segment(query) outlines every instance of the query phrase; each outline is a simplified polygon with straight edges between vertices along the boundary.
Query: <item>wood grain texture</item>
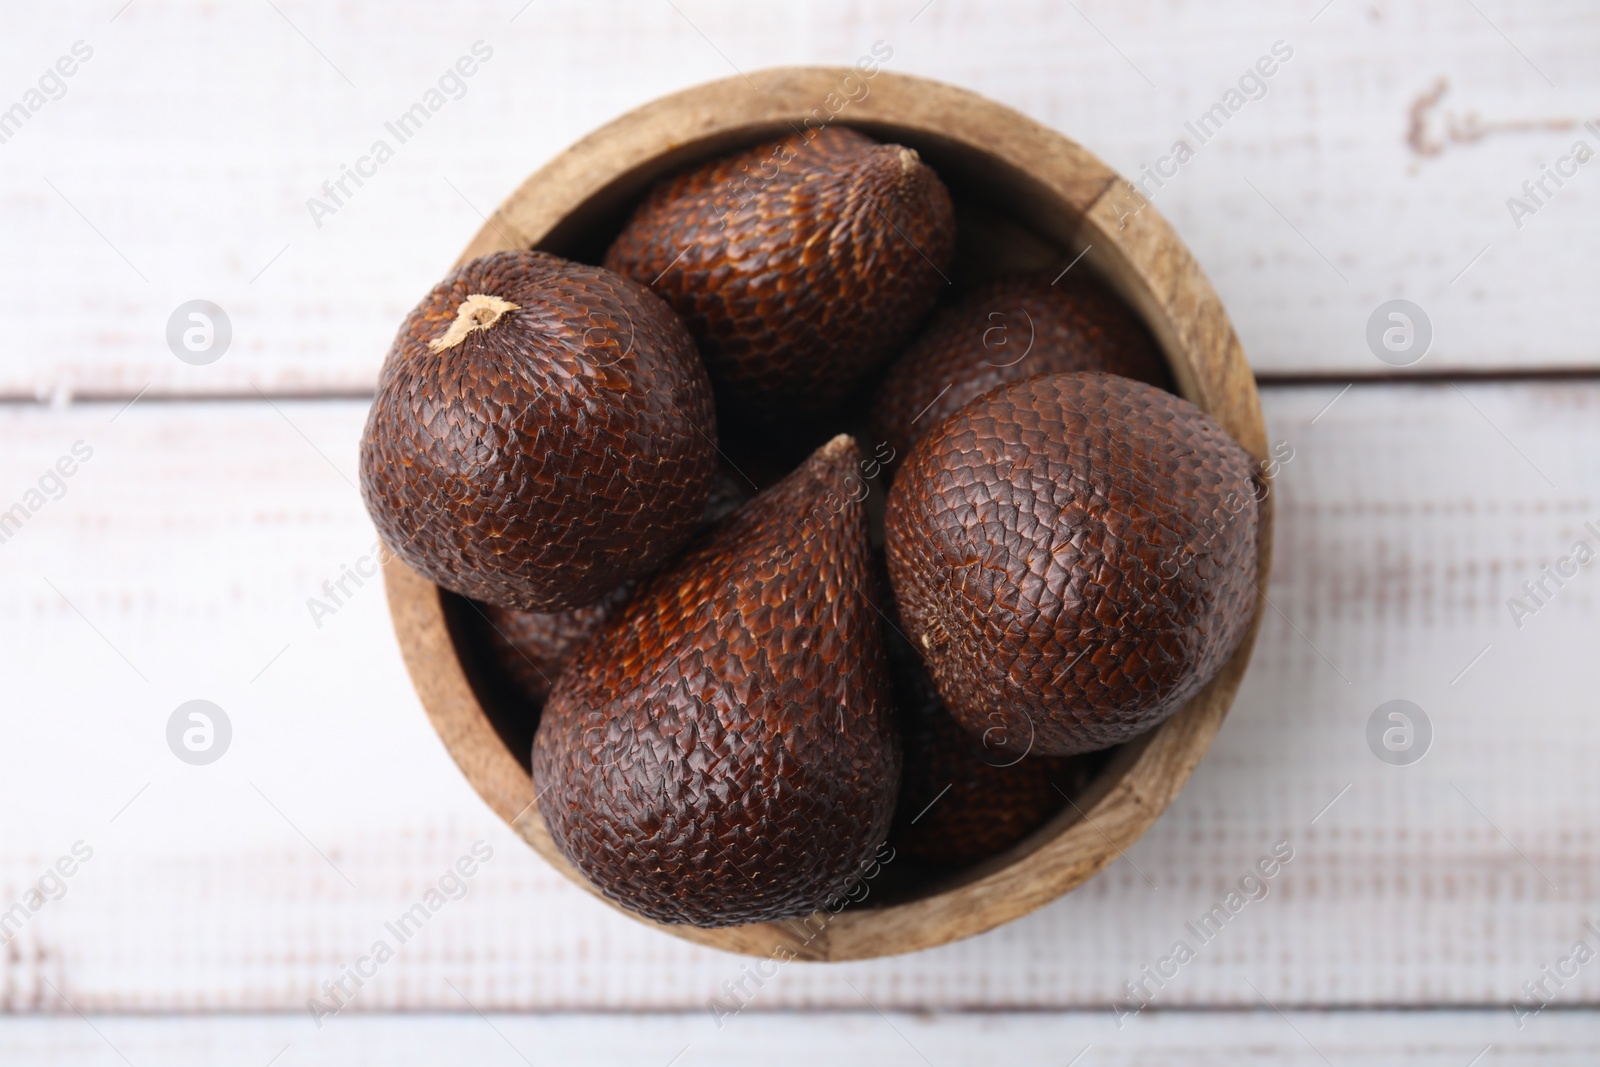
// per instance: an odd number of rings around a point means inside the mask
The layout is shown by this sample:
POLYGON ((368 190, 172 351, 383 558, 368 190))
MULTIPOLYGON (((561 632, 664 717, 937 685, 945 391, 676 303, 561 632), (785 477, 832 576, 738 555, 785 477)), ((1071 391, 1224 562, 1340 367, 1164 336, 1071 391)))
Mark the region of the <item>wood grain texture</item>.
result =
POLYGON ((1600 1053, 1591 1018, 1574 1012, 1553 1016, 1521 1035, 1498 1012, 1307 1012, 1169 1013, 1141 1020, 1119 1032, 1107 1016, 1095 1014, 876 1014, 864 1007, 851 1013, 772 1014, 752 1012, 714 1025, 709 1015, 472 1015, 469 1008, 451 1016, 416 1017, 369 1014, 339 1018, 317 1031, 307 1019, 268 1016, 174 1019, 107 1017, 36 1019, 11 1022, 0 1036, 0 1055, 18 1067, 93 1067, 116 1060, 113 1048, 135 1064, 158 1062, 169 1067, 211 1067, 220 1060, 265 1064, 275 1056, 295 1065, 432 1065, 441 1063, 581 1065, 585 1067, 650 1064, 741 1067, 754 1059, 778 1067, 830 1061, 912 1067, 988 1067, 999 1053, 1029 1064, 1066 1064, 1076 1055, 1082 1067, 1130 1067, 1154 1064, 1194 1067, 1325 1067, 1328 1062, 1355 1067, 1462 1067, 1489 1048, 1481 1062, 1534 1062, 1551 1067, 1588 1067, 1600 1053))
MULTIPOLYGON (((850 64, 880 39, 895 49, 885 69, 959 83, 1062 131, 1128 176, 1157 160, 1275 39, 1293 43, 1295 58, 1153 198, 1217 288, 1258 372, 1364 375, 1378 369, 1361 334, 1374 305, 1396 295, 1423 303, 1438 334, 1422 370, 1600 366, 1588 315, 1597 219, 1590 166, 1516 227, 1505 204, 1600 113, 1593 4, 1202 2, 819 3, 757 8, 714 0, 637 7, 598 3, 313 6, 77 1, 12 10, 0 42, 8 107, 80 37, 96 56, 0 150, 0 310, 9 328, 0 395, 55 398, 56 406, 0 408, 0 504, 10 506, 81 439, 96 455, 0 549, 8 702, 0 711, 0 908, 9 908, 77 839, 96 854, 0 953, 3 1010, 64 1013, 0 1027, 5 1062, 121 1062, 51 989, 86 1011, 285 1011, 281 1020, 94 1020, 140 1063, 272 1058, 280 1024, 317 1036, 304 1006, 480 837, 496 850, 480 876, 359 993, 354 1010, 572 1009, 683 1010, 709 1032, 707 1001, 744 976, 741 960, 641 929, 591 899, 538 858, 469 790, 419 708, 374 582, 344 576, 371 563, 372 533, 352 486, 363 402, 261 404, 257 393, 365 394, 400 319, 508 188, 610 118, 684 86, 795 63, 850 64), (481 37, 496 50, 481 72, 319 229, 305 206, 481 37), (162 338, 172 308, 197 296, 223 303, 236 327, 230 355, 206 368, 179 364, 162 338), (208 769, 179 764, 162 735, 174 707, 198 696, 223 704, 236 726, 230 754, 208 769), (152 405, 166 393, 245 396, 251 404, 152 405), (335 613, 312 618, 306 602, 343 578, 335 613), (137 406, 67 405, 70 396, 136 395, 137 406)), ((1260 1005, 1259 989, 1337 1063, 1471 1062, 1592 1063, 1592 1014, 1547 1010, 1520 1032, 1507 1005, 1595 921, 1598 605, 1587 568, 1518 628, 1505 603, 1600 518, 1594 384, 1339 388, 1267 390, 1270 439, 1296 448, 1278 483, 1280 561, 1252 672, 1203 766, 1153 830, 1081 890, 989 935, 901 959, 782 970, 749 1007, 812 1011, 739 1021, 760 1055, 916 1057, 862 1002, 868 997, 939 1061, 987 1062, 994 1043, 1051 1061, 1112 1062, 1324 1062, 1260 1005), (1155 1005, 1241 1009, 1209 1018, 1145 1011, 1119 1038, 1151 1027, 1162 1040, 1114 1053, 1109 1004, 1278 839, 1298 850, 1269 893, 1159 991, 1155 1005), (1415 767, 1385 767, 1367 749, 1363 727, 1379 702, 1412 698, 1433 715, 1435 748, 1415 767), (971 1018, 968 1036, 923 1021, 927 1010, 1085 1007, 1091 1026, 971 1018), (1482 1004, 1476 1013, 1298 1013, 1294 1006, 1482 1004)), ((298 1040, 282 1062, 517 1057, 479 1020, 367 1020, 345 1013, 338 1045, 298 1040)), ((535 1031, 540 1019, 494 1019, 524 1050, 633 1063, 660 1041, 649 1019, 606 1014, 535 1031)), ((1592 965, 1560 988, 1556 1005, 1600 1007, 1592 965)), ((748 1060, 739 1042, 684 1056, 748 1060)))
MULTIPOLYGON (((939 890, 925 890, 908 904, 712 930, 651 922, 657 929, 712 946, 764 957, 782 948, 804 959, 838 961, 909 952, 972 936, 1019 917, 1085 882, 1134 842, 1175 798, 1217 731, 1243 676, 1266 603, 1258 602, 1253 623, 1225 667, 1178 712, 1110 764, 1081 806, 1067 810, 1029 838, 939 890)), ((676 94, 623 117, 585 139, 528 179, 484 225, 460 260, 514 248, 517 240, 554 253, 605 242, 605 220, 617 218, 656 177, 805 121, 811 110, 854 74, 850 69, 797 68, 728 79, 676 94)), ((1080 146, 1015 112, 951 86, 880 71, 852 120, 887 140, 910 145, 952 180, 957 203, 1008 214, 1011 225, 1054 247, 1061 264, 1073 263, 1072 249, 1111 183, 1111 173, 1080 146)), ((1266 456, 1265 430, 1252 377, 1221 304, 1175 234, 1154 209, 1145 209, 1131 225, 1087 227, 1097 253, 1091 266, 1140 310, 1164 350, 1180 388, 1260 460, 1266 456)), ((447 747, 464 746, 456 762, 492 807, 534 822, 539 808, 531 787, 505 777, 510 755, 490 756, 497 735, 459 667, 439 667, 441 649, 451 641, 440 596, 396 558, 384 566, 397 630, 413 676, 447 747)), ((1267 585, 1271 555, 1271 508, 1262 508, 1254 580, 1258 589, 1267 585)), ((1005 270, 1005 258, 970 254, 964 267, 980 276, 1005 270)), ((531 845, 568 873, 548 834, 524 832, 531 845)))
POLYGON ((16 10, 0 48, 10 106, 78 38, 96 54, 0 151, 0 311, 9 327, 0 395, 230 393, 369 390, 398 322, 507 191, 567 146, 623 112, 685 86, 797 63, 849 65, 880 40, 894 50, 884 69, 958 83, 1065 133, 1131 178, 1187 137, 1196 155, 1153 196, 1221 294, 1258 372, 1381 373, 1362 336, 1377 304, 1398 295, 1422 303, 1436 324, 1435 348, 1419 369, 1596 366, 1600 356, 1583 312, 1589 301, 1586 251, 1600 234, 1595 169, 1586 166, 1518 228, 1505 201, 1567 152, 1585 120, 1600 118, 1599 15, 1586 0, 1542 4, 1360 3, 1162 0, 1064 5, 1033 0, 848 3, 844 0, 759 8, 718 0, 636 6, 560 0, 531 9, 494 0, 451 5, 336 4, 216 5, 190 0, 143 0, 129 8, 80 0, 16 10), (167 351, 163 328, 177 304, 200 296, 222 304, 236 328, 230 354, 208 367, 187 367, 167 351), (1186 131, 1279 39, 1295 56, 1204 145, 1186 131), (495 55, 403 145, 386 129, 481 38, 495 55), (306 204, 386 138, 396 155, 316 221, 306 204), (1444 79, 1447 91, 1421 111, 1423 155, 1407 142, 1413 113, 1444 79), (74 293, 64 315, 45 294, 74 293), (1482 131, 1474 140, 1451 139, 1450 129, 1482 131))
MULTIPOLYGON (((78 439, 95 454, 0 550, 6 745, 0 748, 0 909, 8 908, 78 839, 96 854, 0 953, 0 1002, 10 1011, 59 1011, 49 980, 84 1011, 305 1011, 306 1000, 365 953, 480 837, 495 850, 460 901, 451 901, 361 989, 352 1010, 461 1010, 455 987, 483 1010, 705 1010, 749 961, 663 936, 614 913, 538 858, 468 786, 418 704, 376 582, 347 583, 336 612, 313 619, 306 602, 372 552, 374 535, 351 482, 365 403, 347 402, 159 404, 142 400, 118 416, 116 405, 0 407, 0 502, 10 506, 78 439), (172 710, 194 697, 218 702, 234 722, 233 747, 209 768, 180 764, 164 741, 172 710)), ((1509 1039, 1543 1040, 1553 1009, 1518 1035, 1506 1003, 1567 953, 1598 913, 1600 737, 1591 697, 1600 681, 1600 572, 1586 567, 1518 629, 1505 603, 1600 519, 1600 385, 1560 384, 1267 389, 1262 396, 1270 438, 1296 450, 1277 478, 1278 563, 1252 667, 1211 750, 1167 813, 1121 857, 1075 892, 989 934, 913 955, 830 967, 786 965, 747 1009, 861 1009, 861 993, 885 1011, 1077 1007, 1101 1013, 1280 840, 1296 849, 1285 870, 1155 996, 1155 1007, 1257 1007, 1251 983, 1280 1007, 1481 1005, 1509 1039), (1375 707, 1395 697, 1416 701, 1433 719, 1433 749, 1413 767, 1385 766, 1368 749, 1364 729, 1375 707)), ((1600 1006, 1600 971, 1586 966, 1560 990, 1555 1004, 1600 1006)))

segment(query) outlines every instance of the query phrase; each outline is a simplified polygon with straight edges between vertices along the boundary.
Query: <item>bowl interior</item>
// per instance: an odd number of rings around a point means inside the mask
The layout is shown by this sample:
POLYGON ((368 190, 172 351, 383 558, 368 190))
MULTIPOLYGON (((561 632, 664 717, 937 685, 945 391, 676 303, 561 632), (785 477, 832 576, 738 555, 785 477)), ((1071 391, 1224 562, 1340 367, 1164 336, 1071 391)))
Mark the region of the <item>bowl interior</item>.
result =
MULTIPOLYGON (((956 208, 958 233, 946 301, 990 279, 1014 273, 1082 271, 1113 290, 1138 311, 1137 303, 1102 266, 1117 250, 1109 247, 1097 257, 1077 241, 1084 215, 1007 162, 980 149, 920 130, 879 122, 853 126, 876 140, 913 147, 947 184, 956 208)), ((639 201, 656 180, 720 155, 786 135, 790 128, 780 122, 727 132, 679 147, 621 175, 572 210, 535 248, 581 262, 597 265, 639 201)), ((1086 789, 1063 800, 1059 812, 1023 840, 979 864, 953 871, 897 860, 891 876, 855 908, 878 908, 926 897, 979 879, 1024 857, 1074 823, 1118 780, 1146 742, 1148 735, 1098 754, 1098 766, 1086 789)), ((462 668, 495 732, 526 774, 529 770, 536 711, 500 678, 475 634, 475 607, 464 598, 442 591, 444 612, 462 668)), ((868 441, 864 405, 856 404, 801 443, 801 456, 842 428, 868 441)), ((881 509, 888 485, 880 476, 868 498, 875 546, 882 545, 881 509)))
MULTIPOLYGON (((1060 134, 1002 106, 952 86, 883 71, 871 81, 870 96, 853 97, 841 121, 880 140, 911 146, 939 172, 955 198, 960 229, 950 295, 1010 272, 1067 269, 1093 274, 1138 313, 1165 355, 1180 393, 1209 413, 1258 459, 1266 458, 1265 430, 1249 367, 1215 292, 1167 223, 1095 157, 1060 134)), ((981 865, 948 876, 920 870, 899 859, 881 864, 863 904, 806 918, 713 930, 663 925, 656 929, 705 945, 756 956, 842 961, 913 951, 981 933, 1039 908, 1091 878, 1139 838, 1171 803, 1215 736, 1243 677, 1264 608, 1260 597, 1250 631, 1223 670, 1174 715, 1153 730, 1107 753, 1098 776, 1042 829, 981 865)), ((653 181, 693 163, 789 133, 836 104, 855 71, 838 68, 779 68, 691 88, 628 113, 567 149, 515 190, 472 239, 459 262, 498 250, 533 247, 594 264, 653 181)), ((422 703, 451 756, 485 801, 555 868, 598 895, 557 850, 541 817, 528 771, 534 716, 494 682, 469 634, 471 605, 443 592, 392 557, 384 570, 397 637, 422 703)), ((1264 589, 1270 568, 1272 499, 1267 496, 1260 521, 1257 585, 1264 589)))

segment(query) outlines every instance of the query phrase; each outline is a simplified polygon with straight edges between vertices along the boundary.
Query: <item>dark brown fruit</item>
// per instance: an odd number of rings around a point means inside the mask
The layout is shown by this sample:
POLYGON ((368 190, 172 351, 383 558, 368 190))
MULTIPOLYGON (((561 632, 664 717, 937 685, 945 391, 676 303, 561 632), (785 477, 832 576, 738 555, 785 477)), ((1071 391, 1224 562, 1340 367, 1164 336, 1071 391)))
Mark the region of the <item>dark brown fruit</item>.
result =
POLYGON ((533 745, 532 772, 542 811, 557 846, 603 893, 626 907, 657 921, 711 927, 804 916, 842 892, 887 836, 899 781, 900 759, 878 618, 870 600, 872 578, 855 442, 841 436, 699 540, 667 569, 651 578, 577 655, 551 695, 533 745))
MULTIPOLYGON (((611 591, 593 605, 552 613, 529 612, 473 601, 467 619, 474 640, 481 643, 489 664, 502 683, 508 685, 525 707, 537 713, 569 660, 634 590, 631 581, 611 591)), ((753 492, 735 472, 720 464, 714 473, 703 516, 703 526, 715 525, 749 499, 753 492)))
POLYGON ((735 469, 727 461, 718 464, 712 478, 702 516, 702 525, 711 526, 723 520, 752 498, 758 490, 756 485, 747 474, 735 469))
POLYGON ((721 398, 738 409, 822 411, 840 402, 904 343, 942 290, 954 245, 954 206, 942 182, 909 148, 880 144, 843 127, 830 127, 742 151, 661 181, 652 189, 606 254, 605 266, 650 285, 681 315, 699 346, 721 398))
POLYGON ((1096 754, 1064 758, 1007 753, 993 735, 978 739, 963 729, 946 710, 918 656, 904 638, 891 631, 888 641, 904 763, 901 788, 890 843, 897 851, 937 867, 962 868, 996 855, 1024 838, 1082 793, 1104 759, 1096 754))
POLYGON ((411 567, 445 588, 492 604, 544 612, 591 604, 624 582, 648 573, 684 544, 699 525, 716 459, 716 430, 709 383, 687 331, 667 307, 644 287, 613 273, 537 252, 501 252, 472 261, 450 275, 407 317, 385 362, 361 447, 362 494, 383 541, 411 567))
POLYGON ((468 619, 476 639, 481 642, 487 659, 499 677, 530 710, 539 711, 568 661, 626 599, 633 589, 633 583, 625 583, 592 605, 555 613, 526 612, 485 603, 474 603, 468 619))
POLYGON ((996 389, 966 406, 913 447, 891 491, 886 522, 887 561, 907 633, 923 654, 944 703, 970 733, 999 728, 1008 750, 1065 756, 1115 745, 1157 725, 1211 678, 1233 652, 1253 616, 1258 511, 1251 457, 1199 408, 1169 393, 1119 376, 1086 373, 1038 377, 996 389))
POLYGON ((958 302, 938 312, 888 372, 873 408, 874 439, 887 442, 902 458, 920 437, 973 399, 1002 384, 1042 374, 1094 371, 1113 373, 1172 390, 1171 373, 1139 319, 1110 292, 1087 280, 1067 278, 1052 285, 1052 274, 1003 278, 982 286, 958 302))

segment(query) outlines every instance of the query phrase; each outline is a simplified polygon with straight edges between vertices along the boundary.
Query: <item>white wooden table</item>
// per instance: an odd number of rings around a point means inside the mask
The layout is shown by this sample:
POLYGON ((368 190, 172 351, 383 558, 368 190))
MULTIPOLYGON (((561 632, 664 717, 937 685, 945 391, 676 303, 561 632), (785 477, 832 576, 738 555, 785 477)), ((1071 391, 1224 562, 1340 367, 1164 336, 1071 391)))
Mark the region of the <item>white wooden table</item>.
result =
POLYGON ((1600 960, 1564 963, 1580 940, 1600 951, 1600 564, 1584 566, 1519 619, 1507 603, 1600 524, 1600 345, 1594 325, 1600 162, 1525 194, 1581 140, 1600 152, 1600 10, 1582 0, 1381 2, 813 3, 754 8, 732 2, 348 4, 96 0, 8 9, 0 79, 0 511, 22 503, 28 515, 1 543, 0 910, 79 848, 0 955, 0 1063, 173 1064, 865 1062, 1492 1064, 1600 1061, 1600 960), (1271 436, 1294 450, 1282 473, 1272 604, 1245 687, 1214 748, 1174 807, 1128 855, 1077 893, 990 935, 909 957, 838 966, 790 965, 720 1029, 705 1006, 744 961, 657 935, 600 906, 544 866, 478 801, 448 759, 410 690, 375 582, 317 623, 305 604, 375 539, 354 487, 356 437, 393 327, 505 193, 563 146, 622 111, 686 85, 780 63, 849 63, 881 39, 894 49, 887 67, 966 85, 1060 128, 1130 176, 1160 157, 1277 40, 1294 50, 1277 75, 1155 195, 1224 298, 1259 376, 1271 436), (1282 876, 1134 1016, 1110 1006, 1256 858, 1283 839, 1296 851, 1282 876), (467 887, 320 1028, 305 1006, 478 840, 494 851, 467 887), (306 207, 478 41, 493 53, 416 135, 330 215, 306 207), (1393 297, 1421 304, 1435 331, 1428 356, 1403 370, 1379 361, 1364 339, 1369 314, 1393 297), (233 324, 229 351, 209 366, 180 362, 164 338, 173 309, 194 298, 215 301, 233 324), (1391 767, 1368 749, 1367 719, 1391 698, 1422 706, 1434 731, 1426 759, 1391 767), (221 761, 190 767, 167 748, 168 717, 191 698, 222 706, 234 733, 221 761), (1542 980, 1552 1005, 1537 1015, 1512 1010, 1542 980))

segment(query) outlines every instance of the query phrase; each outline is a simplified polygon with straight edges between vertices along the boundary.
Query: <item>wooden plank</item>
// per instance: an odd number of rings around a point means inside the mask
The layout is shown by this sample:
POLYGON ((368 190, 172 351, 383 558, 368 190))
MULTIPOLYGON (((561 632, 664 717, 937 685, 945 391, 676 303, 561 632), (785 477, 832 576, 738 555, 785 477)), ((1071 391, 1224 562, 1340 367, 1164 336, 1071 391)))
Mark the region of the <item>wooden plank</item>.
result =
MULTIPOLYGON (((0 1002, 12 1011, 53 1010, 52 982, 85 1011, 304 1010, 308 999, 354 964, 481 838, 494 856, 353 998, 357 1009, 456 1010, 454 985, 482 1009, 699 1009, 744 975, 746 961, 662 937, 601 906, 547 868, 473 794, 432 732, 407 682, 377 583, 347 579, 335 612, 314 619, 306 601, 363 564, 374 538, 352 483, 362 403, 138 403, 121 413, 116 405, 0 406, 0 511, 19 501, 80 440, 93 454, 0 545, 1 675, 9 681, 0 752, 0 915, 80 840, 94 851, 0 954, 0 1002), (209 767, 180 763, 165 740, 169 717, 191 699, 215 701, 232 721, 232 747, 209 767)), ((1518 626, 1505 602, 1600 521, 1599 384, 1267 389, 1270 439, 1294 449, 1278 480, 1280 526, 1270 614, 1240 696, 1209 755, 1166 816, 1104 874, 1050 907, 982 937, 913 956, 839 967, 794 965, 755 996, 754 1008, 856 1008, 862 993, 882 1008, 1109 1007, 1199 919, 1281 840, 1295 855, 1266 890, 1152 995, 1154 1007, 1256 1005, 1252 985, 1281 1006, 1475 1004, 1503 1009, 1597 921, 1600 727, 1592 713, 1600 619, 1593 566, 1581 569, 1518 626), (1425 708, 1435 739, 1421 763, 1390 767, 1369 751, 1365 726, 1378 705, 1399 697, 1425 708)), ((1561 1004, 1600 1004, 1600 968, 1585 967, 1553 993, 1561 1004)))
MULTIPOLYGON (((566 1, 529 8, 486 0, 443 8, 364 1, 336 6, 171 4, 36 6, 17 12, 0 49, 6 70, 43 73, 81 39, 94 54, 0 149, 0 313, 9 326, 0 395, 92 394, 353 391, 369 388, 399 317, 447 267, 493 205, 564 146, 619 113, 687 85, 779 63, 851 64, 880 40, 894 50, 887 69, 940 78, 988 95, 1064 131, 1130 177, 1187 137, 1195 156, 1151 194, 1217 285, 1257 370, 1272 373, 1383 371, 1363 339, 1369 314, 1394 296, 1418 301, 1432 319, 1436 339, 1422 369, 1600 366, 1587 320, 1586 250, 1600 234, 1595 168, 1585 167, 1518 221, 1506 203, 1581 137, 1600 147, 1576 122, 1600 117, 1600 72, 1592 62, 1600 15, 1582 0, 1520 8, 1506 3, 1390 5, 1169 1, 1079 4, 847 4, 840 0, 757 14, 726 0, 628 10, 566 1), (168 350, 164 328, 178 305, 202 297, 223 306, 235 332, 228 353, 209 367, 183 364, 168 350), (480 39, 494 55, 404 144, 386 129, 480 39), (1206 142, 1186 131, 1279 39, 1294 55, 1206 142), (395 155, 316 220, 308 204, 386 138, 395 155), (1413 146, 1406 137, 1414 112, 1423 120, 1413 146)), ((26 81, 13 81, 4 104, 25 98, 26 81)))
POLYGON ((877 1014, 864 1008, 852 1013, 754 1014, 726 1021, 720 1031, 706 1015, 489 1015, 403 1016, 367 1014, 336 1018, 321 1029, 295 1016, 34 1018, 10 1021, 0 1033, 0 1051, 7 1064, 88 1067, 116 1061, 118 1051, 131 1063, 186 1067, 229 1063, 313 1065, 383 1064, 389 1067, 445 1063, 500 1064, 665 1065, 738 1067, 756 1060, 774 1067, 832 1061, 894 1065, 990 1065, 1002 1050, 1007 1061, 1099 1067, 1172 1063, 1195 1067, 1326 1067, 1327 1063, 1365 1067, 1463 1067, 1468 1064, 1535 1063, 1549 1067, 1588 1067, 1600 1053, 1592 1015, 1557 1013, 1519 1034, 1498 1012, 1470 1012, 1230 1013, 1158 1013, 1118 1032, 1109 1018, 1098 1014, 877 1014))

